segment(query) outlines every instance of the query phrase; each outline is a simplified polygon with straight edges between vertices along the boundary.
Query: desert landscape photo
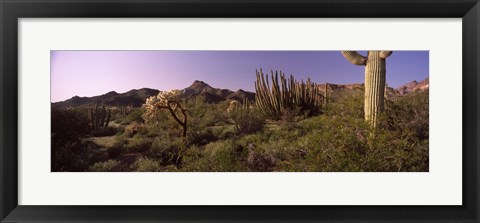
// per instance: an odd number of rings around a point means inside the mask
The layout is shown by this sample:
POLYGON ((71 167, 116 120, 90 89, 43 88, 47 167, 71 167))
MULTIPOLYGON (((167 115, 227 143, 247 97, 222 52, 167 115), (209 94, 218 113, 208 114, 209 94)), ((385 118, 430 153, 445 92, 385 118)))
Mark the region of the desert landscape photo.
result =
POLYGON ((51 172, 429 172, 429 51, 221 51, 51 51, 51 172))

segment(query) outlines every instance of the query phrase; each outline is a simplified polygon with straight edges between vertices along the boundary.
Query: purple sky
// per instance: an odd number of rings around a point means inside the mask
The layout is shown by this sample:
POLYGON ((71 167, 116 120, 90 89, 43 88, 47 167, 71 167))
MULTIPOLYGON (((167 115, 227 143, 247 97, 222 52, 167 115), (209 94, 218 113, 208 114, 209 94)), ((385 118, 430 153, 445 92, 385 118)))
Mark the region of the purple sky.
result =
MULTIPOLYGON (((182 89, 189 86, 195 80, 201 80, 217 88, 225 88, 235 91, 239 89, 254 91, 255 70, 262 68, 264 72, 272 70, 281 70, 288 74, 292 74, 298 79, 305 79, 309 76, 314 82, 321 83, 327 82, 340 84, 355 83, 364 83, 364 67, 351 64, 344 58, 339 51, 51 51, 51 102, 66 100, 76 95, 81 96, 92 96, 104 94, 110 91, 121 93, 134 89, 145 88, 150 88, 162 90, 177 89, 182 89)), ((395 51, 387 60, 387 81, 389 86, 397 87, 413 80, 420 81, 429 76, 429 51, 395 51)), ((365 56, 366 51, 359 51, 365 56)))

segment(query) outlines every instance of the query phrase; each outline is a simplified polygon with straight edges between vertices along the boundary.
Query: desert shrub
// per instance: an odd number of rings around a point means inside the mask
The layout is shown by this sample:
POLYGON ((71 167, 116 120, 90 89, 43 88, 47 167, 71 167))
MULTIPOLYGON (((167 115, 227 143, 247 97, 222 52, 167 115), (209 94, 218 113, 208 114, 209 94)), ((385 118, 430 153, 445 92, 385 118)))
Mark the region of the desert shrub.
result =
POLYGON ((143 152, 149 150, 152 144, 152 139, 139 134, 138 134, 134 136, 132 140, 129 141, 126 147, 128 147, 126 149, 130 152, 143 152))
POLYGON ((196 145, 200 146, 205 145, 213 141, 217 140, 217 138, 213 133, 212 129, 204 129, 206 130, 198 131, 192 131, 187 134, 187 145, 196 145))
POLYGON ((131 166, 135 171, 144 172, 157 172, 162 171, 162 167, 160 163, 161 162, 156 161, 156 160, 145 157, 140 157, 135 160, 135 161, 131 166))
MULTIPOLYGON (((366 122, 362 119, 356 119, 348 117, 343 117, 338 116, 334 117, 317 117, 305 120, 301 126, 308 129, 305 135, 298 138, 297 143, 298 148, 306 152, 303 167, 307 171, 325 171, 329 172, 344 171, 363 171, 364 167, 360 159, 365 153, 368 148, 367 139, 370 133, 370 129, 366 122)), ((292 168, 298 168, 298 165, 292 168)))
POLYGON ((403 137, 411 137, 423 140, 428 139, 429 135, 429 90, 423 91, 415 92, 386 103, 385 113, 381 115, 380 124, 386 129, 392 131, 401 131, 404 133, 403 137))
POLYGON ((141 109, 134 109, 129 113, 121 118, 118 119, 122 125, 128 125, 134 122, 143 123, 144 119, 143 121, 142 115, 144 111, 144 110, 140 108, 141 109))
POLYGON ((51 170, 55 172, 58 171, 84 171, 93 161, 93 152, 96 146, 91 143, 81 141, 81 138, 85 136, 89 133, 89 125, 88 120, 85 114, 72 110, 65 110, 52 108, 51 119, 51 170))
POLYGON ((327 117, 334 117, 339 116, 351 118, 362 119, 364 118, 364 96, 359 94, 354 94, 356 95, 351 95, 347 97, 342 97, 342 99, 338 100, 333 103, 329 103, 326 108, 325 112, 327 117))
POLYGON ((92 136, 97 137, 112 136, 116 134, 117 133, 117 129, 109 126, 110 127, 102 128, 98 129, 91 134, 92 136))
POLYGON ((243 148, 232 140, 227 140, 225 141, 219 141, 207 144, 205 148, 206 157, 209 163, 208 169, 203 171, 226 172, 239 172, 248 171, 241 159, 245 159, 245 152, 243 148))
POLYGON ((114 146, 121 147, 125 147, 128 142, 128 141, 124 135, 115 135, 115 141, 114 146))
POLYGON ((139 122, 133 121, 135 122, 132 122, 128 125, 125 128, 125 133, 124 133, 127 137, 131 137, 140 132, 144 126, 139 122))
POLYGON ((280 120, 282 125, 288 126, 293 124, 305 118, 307 115, 302 113, 300 107, 296 107, 295 109, 281 109, 281 115, 280 120))
POLYGON ((51 127, 52 149, 54 149, 58 145, 66 144, 64 143, 69 142, 75 141, 88 134, 90 130, 88 119, 84 113, 78 112, 74 110, 68 110, 58 109, 52 108, 51 117, 51 127))
POLYGON ((80 140, 76 141, 70 141, 63 144, 58 144, 54 147, 52 147, 52 151, 51 168, 53 172, 81 172, 86 170, 94 161, 94 151, 97 150, 97 146, 90 142, 83 142, 80 140))
POLYGON ((182 161, 183 154, 186 149, 185 143, 184 139, 178 138, 169 138, 167 135, 162 137, 158 137, 154 139, 150 151, 150 155, 156 158, 163 166, 172 165, 180 166, 182 161))
POLYGON ((125 127, 123 126, 119 126, 121 127, 117 127, 116 130, 115 136, 122 135, 126 134, 125 133, 125 127))
POLYGON ((187 101, 187 106, 190 108, 191 118, 189 121, 190 130, 194 131, 198 131, 210 126, 221 125, 228 123, 228 117, 225 113, 228 106, 227 102, 212 103, 208 103, 204 96, 197 96, 187 101))
POLYGON ((109 160, 102 162, 98 162, 94 164, 88 168, 88 171, 93 172, 110 172, 114 170, 120 163, 119 161, 113 160, 109 160))
POLYGON ((258 109, 252 108, 250 109, 236 109, 230 112, 230 116, 235 123, 238 133, 243 134, 249 134, 257 132, 262 131, 265 126, 265 122, 266 118, 264 114, 260 111, 258 109))
MULTIPOLYGON (((178 123, 169 115, 168 111, 160 111, 162 112, 157 112, 149 118, 149 122, 145 123, 143 127, 139 132, 149 137, 154 138, 158 136, 162 136, 167 133, 170 137, 182 137, 182 128, 180 128, 178 123)), ((191 128, 189 125, 187 130, 191 132, 191 128)))
POLYGON ((216 126, 213 128, 211 128, 211 132, 215 138, 216 140, 223 139, 228 139, 234 137, 236 132, 236 128, 234 125, 230 124, 229 125, 217 126, 216 126))
POLYGON ((142 113, 143 115, 144 110, 141 108, 137 109, 133 109, 125 118, 131 122, 143 122, 142 113))
MULTIPOLYGON (((266 149, 261 147, 257 148, 255 144, 251 143, 247 146, 247 150, 246 167, 247 165, 249 171, 256 172, 261 172, 272 171, 276 164, 275 150, 264 150, 266 149)), ((270 144, 268 144, 261 144, 261 146, 266 146, 270 144)))
POLYGON ((249 171, 261 172, 266 171, 288 171, 288 169, 278 167, 278 164, 285 162, 293 163, 297 163, 297 160, 302 159, 306 153, 295 144, 298 138, 302 136, 302 131, 293 130, 289 131, 285 131, 283 128, 271 131, 265 131, 261 133, 242 136, 237 141, 242 147, 246 149, 247 156, 245 165, 248 167, 249 171))
MULTIPOLYGON (((306 152, 304 159, 296 160, 296 163, 280 162, 281 168, 299 171, 326 171, 330 172, 347 171, 428 171, 428 140, 423 140, 416 134, 409 133, 409 128, 388 129, 392 126, 380 126, 373 130, 364 120, 361 114, 354 112, 359 108, 359 104, 352 100, 331 105, 333 111, 342 107, 342 111, 333 112, 329 111, 327 115, 307 119, 299 123, 300 136, 296 142, 297 148, 306 152), (350 115, 336 115, 342 112, 350 115)), ((396 123, 404 122, 413 117, 402 116, 396 123)), ((385 112, 384 116, 388 117, 397 114, 385 112)))
POLYGON ((182 161, 182 171, 193 172, 202 172, 209 171, 210 169, 210 162, 203 150, 198 147, 194 145, 188 148, 185 152, 182 161))
POLYGON ((222 130, 218 136, 219 139, 227 139, 233 137, 235 134, 236 130, 235 126, 225 126, 227 127, 220 129, 222 130))

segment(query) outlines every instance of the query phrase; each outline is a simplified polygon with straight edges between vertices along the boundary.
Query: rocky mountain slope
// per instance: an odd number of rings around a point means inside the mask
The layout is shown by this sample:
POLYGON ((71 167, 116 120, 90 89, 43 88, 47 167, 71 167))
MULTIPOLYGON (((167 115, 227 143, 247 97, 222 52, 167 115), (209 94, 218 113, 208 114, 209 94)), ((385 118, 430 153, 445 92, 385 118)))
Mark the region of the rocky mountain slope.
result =
MULTIPOLYGON (((70 99, 60 102, 52 103, 53 106, 66 108, 69 107, 75 107, 87 105, 92 105, 97 103, 109 106, 124 106, 141 107, 142 105, 148 97, 159 94, 159 90, 146 88, 131 90, 125 93, 119 93, 112 91, 102 95, 90 97, 83 97, 75 96, 70 99)), ((242 101, 246 99, 253 101, 255 98, 255 93, 240 89, 234 92, 228 89, 215 88, 202 81, 195 80, 191 85, 183 90, 183 98, 190 98, 200 96, 210 103, 217 103, 226 100, 235 100, 242 101)), ((363 93, 364 85, 362 84, 345 84, 347 85, 334 84, 328 83, 330 84, 319 84, 317 85, 323 93, 326 85, 330 96, 328 97, 335 98, 363 93)), ((425 90, 429 88, 429 78, 426 79, 419 82, 415 81, 410 82, 395 89, 389 87, 387 90, 387 97, 401 96, 419 90, 425 90)))

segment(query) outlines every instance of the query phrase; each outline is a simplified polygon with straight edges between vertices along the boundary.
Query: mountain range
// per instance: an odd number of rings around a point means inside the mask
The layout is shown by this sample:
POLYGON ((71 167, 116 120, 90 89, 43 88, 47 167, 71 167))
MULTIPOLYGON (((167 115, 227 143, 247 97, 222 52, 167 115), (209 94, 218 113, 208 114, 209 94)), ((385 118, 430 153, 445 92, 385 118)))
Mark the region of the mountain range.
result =
MULTIPOLYGON (((92 105, 98 103, 110 106, 124 106, 141 107, 145 102, 146 98, 159 94, 159 90, 147 88, 143 88, 141 89, 136 89, 123 93, 119 93, 112 91, 102 95, 90 97, 82 97, 76 96, 64 101, 52 103, 53 106, 62 108, 83 106, 86 105, 92 105)), ((228 89, 215 88, 202 81, 195 80, 191 85, 183 90, 182 98, 190 98, 198 96, 203 96, 208 103, 215 103, 226 100, 234 100, 243 101, 244 99, 253 100, 255 99, 255 93, 240 89, 236 91, 232 91, 228 89)), ((415 81, 410 82, 395 89, 391 88, 386 89, 388 96, 401 96, 419 90, 424 90, 429 88, 429 78, 426 79, 419 82, 415 81)), ((344 85, 336 84, 328 84, 328 90, 332 96, 343 94, 344 92, 359 93, 363 90, 363 84, 348 84, 344 85)), ((318 86, 322 91, 325 90, 325 84, 318 84, 318 86)))

